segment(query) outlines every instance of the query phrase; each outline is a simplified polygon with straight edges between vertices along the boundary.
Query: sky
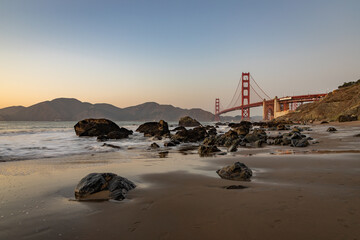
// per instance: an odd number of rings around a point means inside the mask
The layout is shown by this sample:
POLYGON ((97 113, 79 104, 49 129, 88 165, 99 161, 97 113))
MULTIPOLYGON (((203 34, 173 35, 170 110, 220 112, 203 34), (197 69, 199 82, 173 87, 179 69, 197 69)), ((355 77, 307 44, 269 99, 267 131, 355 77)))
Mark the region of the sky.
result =
MULTIPOLYGON (((343 0, 263 1, 258 0, 216 1, 209 0, 199 1, 144 1, 42 0, 0 0, 0 108, 17 105, 27 106, 60 97, 69 97, 92 103, 109 103, 119 107, 126 107, 152 101, 184 108, 200 108, 214 112, 215 98, 220 98, 221 106, 226 108, 233 96, 242 72, 249 72, 260 86, 271 97, 330 92, 344 82, 360 79, 360 1, 343 0)), ((252 101, 258 100, 252 96, 252 101)), ((260 113, 259 109, 253 113, 260 113)))

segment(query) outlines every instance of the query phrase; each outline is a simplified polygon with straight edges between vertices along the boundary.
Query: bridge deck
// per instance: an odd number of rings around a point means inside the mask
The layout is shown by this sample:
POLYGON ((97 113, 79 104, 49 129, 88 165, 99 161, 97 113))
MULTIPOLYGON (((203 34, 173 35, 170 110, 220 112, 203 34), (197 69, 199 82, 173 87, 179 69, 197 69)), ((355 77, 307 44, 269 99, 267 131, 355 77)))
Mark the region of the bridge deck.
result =
MULTIPOLYGON (((281 103, 301 102, 308 102, 317 100, 327 95, 328 94, 309 94, 307 95, 302 95, 287 97, 280 98, 277 100, 281 103)), ((235 107, 227 109, 225 109, 219 112, 218 115, 219 115, 233 111, 240 110, 248 108, 258 107, 263 106, 263 101, 260 102, 252 103, 246 105, 242 105, 235 107)), ((264 102, 269 103, 275 102, 274 101, 274 99, 270 100, 267 100, 264 102)))

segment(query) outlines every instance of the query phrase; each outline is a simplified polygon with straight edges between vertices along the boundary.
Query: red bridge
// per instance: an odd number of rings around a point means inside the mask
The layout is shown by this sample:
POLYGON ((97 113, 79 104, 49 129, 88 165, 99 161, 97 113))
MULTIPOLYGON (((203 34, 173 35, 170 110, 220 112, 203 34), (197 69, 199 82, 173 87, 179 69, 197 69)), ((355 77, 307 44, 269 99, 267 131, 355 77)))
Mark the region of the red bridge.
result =
POLYGON ((305 102, 309 102, 318 101, 328 94, 314 94, 294 96, 289 96, 280 98, 276 97, 271 99, 260 87, 249 73, 242 73, 241 79, 239 81, 237 88, 229 105, 225 108, 222 107, 220 103, 220 99, 216 97, 215 104, 215 121, 219 121, 221 116, 219 115, 238 110, 241 110, 242 114, 242 120, 250 120, 250 108, 259 107, 263 106, 263 120, 271 120, 275 118, 286 114, 292 111, 295 111, 297 107, 305 102), (250 102, 250 93, 255 93, 255 96, 258 97, 258 101, 250 102), (250 77, 257 87, 261 93, 260 95, 250 83, 250 77), (241 90, 239 89, 241 84, 241 90))

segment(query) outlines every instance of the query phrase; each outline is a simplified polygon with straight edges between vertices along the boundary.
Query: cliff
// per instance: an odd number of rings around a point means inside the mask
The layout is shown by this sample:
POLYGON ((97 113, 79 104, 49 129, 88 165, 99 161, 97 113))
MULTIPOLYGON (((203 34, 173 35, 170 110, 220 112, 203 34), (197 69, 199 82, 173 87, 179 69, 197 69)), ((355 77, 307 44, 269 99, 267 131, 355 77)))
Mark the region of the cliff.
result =
POLYGON ((339 116, 344 115, 356 115, 360 120, 360 79, 356 82, 346 83, 342 86, 330 93, 320 101, 302 105, 294 112, 288 114, 280 118, 294 121, 323 120, 334 121, 338 120, 339 116))

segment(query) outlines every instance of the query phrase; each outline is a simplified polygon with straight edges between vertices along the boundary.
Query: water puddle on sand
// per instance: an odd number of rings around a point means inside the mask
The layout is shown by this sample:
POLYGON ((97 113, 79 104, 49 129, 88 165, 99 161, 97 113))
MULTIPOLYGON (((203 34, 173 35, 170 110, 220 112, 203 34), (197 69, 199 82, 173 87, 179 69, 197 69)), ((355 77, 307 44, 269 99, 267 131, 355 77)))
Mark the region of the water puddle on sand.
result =
POLYGON ((286 150, 278 149, 273 152, 271 152, 268 154, 275 155, 284 155, 307 154, 335 154, 352 153, 360 153, 360 150, 304 150, 304 151, 285 149, 286 150))

